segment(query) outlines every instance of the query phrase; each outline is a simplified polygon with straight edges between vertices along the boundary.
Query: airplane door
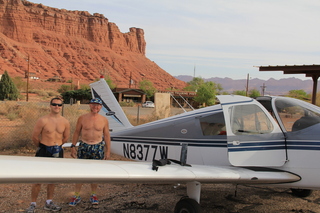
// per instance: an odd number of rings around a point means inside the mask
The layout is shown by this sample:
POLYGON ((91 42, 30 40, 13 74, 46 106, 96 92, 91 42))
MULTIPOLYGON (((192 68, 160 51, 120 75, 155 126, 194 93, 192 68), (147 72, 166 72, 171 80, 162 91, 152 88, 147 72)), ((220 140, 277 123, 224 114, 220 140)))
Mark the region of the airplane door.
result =
POLYGON ((286 151, 284 135, 276 122, 265 108, 258 102, 254 99, 242 96, 217 96, 221 103, 226 124, 228 149, 228 155, 230 163, 235 166, 281 166, 285 164, 287 158, 286 155, 286 151))

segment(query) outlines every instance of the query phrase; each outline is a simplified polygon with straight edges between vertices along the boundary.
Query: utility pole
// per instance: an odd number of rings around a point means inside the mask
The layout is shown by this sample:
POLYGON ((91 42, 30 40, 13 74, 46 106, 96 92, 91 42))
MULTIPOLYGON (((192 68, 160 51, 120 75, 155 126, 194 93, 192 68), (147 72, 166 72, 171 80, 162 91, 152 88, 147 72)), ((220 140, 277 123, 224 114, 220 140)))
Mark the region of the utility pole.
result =
POLYGON ((246 91, 246 98, 248 96, 248 92, 249 80, 249 73, 247 74, 247 78, 246 91))
POLYGON ((265 90, 267 86, 266 87, 264 82, 263 85, 264 86, 260 86, 262 90, 262 96, 264 96, 265 90))
POLYGON ((30 60, 29 53, 28 56, 28 64, 27 73, 26 78, 27 76, 27 81, 26 96, 26 100, 28 103, 29 97, 29 74, 30 60))
POLYGON ((129 86, 130 89, 132 84, 133 83, 132 80, 132 72, 130 72, 129 86))

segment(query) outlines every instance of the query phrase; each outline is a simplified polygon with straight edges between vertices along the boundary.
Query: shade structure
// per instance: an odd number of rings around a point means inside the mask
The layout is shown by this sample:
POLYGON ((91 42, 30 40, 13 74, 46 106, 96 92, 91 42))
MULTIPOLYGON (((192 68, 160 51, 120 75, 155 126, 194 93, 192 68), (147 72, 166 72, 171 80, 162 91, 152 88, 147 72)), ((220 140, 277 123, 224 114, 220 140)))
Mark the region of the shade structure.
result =
POLYGON ((290 65, 278 66, 280 65, 272 66, 259 66, 259 71, 283 71, 283 74, 305 74, 306 77, 311 77, 313 81, 312 101, 312 104, 315 104, 316 102, 317 85, 319 76, 320 76, 320 65, 318 64, 315 64, 311 65, 290 65))

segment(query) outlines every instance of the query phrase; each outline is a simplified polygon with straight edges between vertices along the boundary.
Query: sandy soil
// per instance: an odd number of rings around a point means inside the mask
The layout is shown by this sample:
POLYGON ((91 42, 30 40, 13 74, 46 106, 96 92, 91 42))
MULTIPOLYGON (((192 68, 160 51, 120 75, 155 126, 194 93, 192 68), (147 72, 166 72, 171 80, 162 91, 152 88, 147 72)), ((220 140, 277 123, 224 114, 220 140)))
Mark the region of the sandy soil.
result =
MULTIPOLYGON (((75 207, 68 207, 69 198, 73 195, 73 184, 61 184, 57 186, 54 201, 62 207, 62 212, 102 212, 127 213, 172 212, 176 203, 186 192, 186 187, 182 185, 176 188, 171 185, 158 185, 128 184, 122 185, 102 184, 99 187, 99 199, 100 201, 99 208, 93 208, 89 201, 90 188, 88 184, 83 186, 81 203, 75 207)), ((290 190, 265 187, 239 186, 235 197, 235 187, 231 185, 216 184, 214 185, 203 185, 202 191, 201 204, 204 213, 209 213, 213 212, 222 213, 232 213, 241 212, 246 213, 263 212, 267 213, 286 212, 296 212, 303 213, 320 212, 319 205, 320 201, 319 196, 319 192, 315 192, 310 196, 306 198, 298 198, 294 197, 290 194, 290 190)), ((1 200, 0 205, 0 212, 23 212, 29 204, 31 185, 19 184, 0 185, 0 196, 1 200)), ((45 186, 43 186, 38 201, 37 212, 47 212, 42 209, 45 201, 45 186)))
MULTIPOLYGON (((186 196, 186 189, 185 185, 176 186, 172 185, 122 184, 124 185, 106 184, 99 185, 98 197, 100 201, 99 208, 93 208, 89 202, 90 188, 88 184, 84 185, 81 193, 82 201, 77 207, 71 207, 67 206, 74 191, 74 185, 70 184, 59 184, 56 188, 54 201, 62 207, 62 212, 78 213, 79 212, 92 212, 129 213, 138 213, 173 212, 175 205, 182 196, 186 196)), ((290 189, 275 188, 260 186, 238 186, 236 191, 235 185, 225 184, 202 185, 201 200, 201 206, 204 213, 269 213, 320 213, 320 191, 314 191, 309 197, 303 198, 292 197, 290 189)), ((0 212, 24 212, 30 203, 31 184, 0 184, 0 212)), ((37 212, 44 212, 43 207, 46 195, 46 187, 43 185, 38 200, 37 212)), ((34 150, 18 152, 19 155, 34 155, 34 150)), ((118 156, 112 155, 112 159, 118 160, 123 159, 118 156)), ((66 157, 70 157, 68 152, 66 149, 66 157)), ((13 154, 8 152, 0 154, 13 154)), ((13 153, 17 156, 17 152, 13 153)))

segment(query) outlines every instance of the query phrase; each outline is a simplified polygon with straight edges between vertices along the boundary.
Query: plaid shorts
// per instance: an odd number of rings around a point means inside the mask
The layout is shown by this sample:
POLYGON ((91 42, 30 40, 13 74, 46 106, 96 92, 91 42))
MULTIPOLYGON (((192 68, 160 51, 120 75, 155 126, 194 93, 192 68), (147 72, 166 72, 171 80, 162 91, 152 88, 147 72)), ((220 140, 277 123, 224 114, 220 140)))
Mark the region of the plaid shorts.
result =
POLYGON ((99 142, 101 143, 90 145, 92 144, 88 144, 82 141, 80 141, 78 149, 77 156, 80 159, 93 159, 102 160, 104 157, 104 152, 105 142, 103 141, 99 142))

